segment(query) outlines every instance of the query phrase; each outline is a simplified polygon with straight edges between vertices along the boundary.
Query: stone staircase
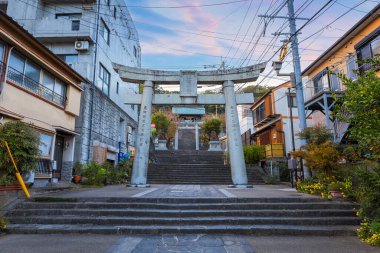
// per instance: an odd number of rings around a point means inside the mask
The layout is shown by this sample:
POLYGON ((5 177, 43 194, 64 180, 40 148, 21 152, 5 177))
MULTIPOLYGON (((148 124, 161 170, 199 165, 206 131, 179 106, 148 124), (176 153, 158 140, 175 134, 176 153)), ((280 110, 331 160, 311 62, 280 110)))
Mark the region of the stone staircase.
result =
MULTIPOLYGON (((154 163, 149 164, 148 171, 148 183, 153 184, 203 184, 226 185, 232 184, 231 175, 231 169, 229 165, 224 165, 224 157, 223 152, 214 152, 190 150, 179 150, 177 151, 155 151, 153 159, 154 163)), ((258 168, 247 168, 247 174, 250 184, 255 184, 262 183, 263 181, 264 172, 258 168)))
POLYGON ((209 234, 213 233, 224 234, 269 235, 318 235, 322 236, 345 235, 353 235, 359 222, 354 211, 355 205, 349 203, 329 201, 313 198, 129 198, 55 198, 43 197, 21 203, 7 214, 9 224, 7 229, 9 233, 47 234, 54 233, 115 234, 135 234, 200 233, 209 234))

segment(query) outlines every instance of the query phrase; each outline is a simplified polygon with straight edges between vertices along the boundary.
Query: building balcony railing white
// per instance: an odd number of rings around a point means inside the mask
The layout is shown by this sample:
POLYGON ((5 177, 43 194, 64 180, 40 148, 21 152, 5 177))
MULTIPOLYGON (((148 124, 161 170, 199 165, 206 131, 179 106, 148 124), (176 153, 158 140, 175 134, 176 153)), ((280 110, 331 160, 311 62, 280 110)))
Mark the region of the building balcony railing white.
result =
POLYGON ((304 84, 304 99, 305 103, 306 103, 315 98, 323 94, 324 93, 339 93, 343 91, 344 91, 345 87, 339 82, 340 83, 330 84, 332 83, 316 85, 312 80, 309 80, 308 82, 304 84))

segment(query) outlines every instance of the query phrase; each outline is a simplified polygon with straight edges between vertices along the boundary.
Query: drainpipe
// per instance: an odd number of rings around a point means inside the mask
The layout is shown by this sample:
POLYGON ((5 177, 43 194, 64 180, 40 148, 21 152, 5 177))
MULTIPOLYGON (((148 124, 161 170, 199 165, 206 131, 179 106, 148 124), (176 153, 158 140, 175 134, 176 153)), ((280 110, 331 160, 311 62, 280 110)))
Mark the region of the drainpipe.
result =
POLYGON ((4 74, 5 75, 1 76, 0 89, 0 95, 1 95, 4 88, 6 84, 7 77, 8 71, 8 65, 11 53, 14 48, 14 46, 12 46, 8 51, 6 56, 6 60, 3 64, 3 67, 6 69, 2 71, 4 74))
POLYGON ((91 89, 91 94, 90 113, 90 119, 89 132, 88 145, 88 149, 87 162, 89 162, 90 158, 91 141, 92 135, 93 114, 95 90, 96 68, 97 64, 97 56, 98 46, 99 26, 100 6, 99 0, 97 3, 96 24, 96 31, 95 42, 94 47, 95 45, 94 60, 93 75, 91 89))

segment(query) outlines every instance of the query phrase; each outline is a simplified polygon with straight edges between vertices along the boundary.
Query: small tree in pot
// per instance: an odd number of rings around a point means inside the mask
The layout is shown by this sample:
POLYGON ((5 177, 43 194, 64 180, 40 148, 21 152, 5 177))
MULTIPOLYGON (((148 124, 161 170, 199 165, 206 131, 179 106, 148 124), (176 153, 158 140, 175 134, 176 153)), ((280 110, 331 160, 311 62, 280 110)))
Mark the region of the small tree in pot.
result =
POLYGON ((221 148, 219 139, 219 135, 222 130, 222 121, 218 118, 210 118, 205 120, 202 124, 202 138, 204 142, 205 143, 210 145, 209 150, 210 151, 222 151, 221 148))

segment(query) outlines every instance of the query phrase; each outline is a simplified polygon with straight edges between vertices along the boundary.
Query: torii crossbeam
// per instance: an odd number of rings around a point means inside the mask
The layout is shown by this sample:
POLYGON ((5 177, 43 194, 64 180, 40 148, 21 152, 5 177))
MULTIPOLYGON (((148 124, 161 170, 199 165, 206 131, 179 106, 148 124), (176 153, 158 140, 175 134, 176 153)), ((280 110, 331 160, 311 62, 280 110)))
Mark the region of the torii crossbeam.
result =
POLYGON ((253 94, 249 93, 235 95, 234 87, 234 83, 254 82, 265 68, 266 63, 259 64, 240 68, 221 70, 207 71, 166 71, 136 68, 113 63, 113 66, 120 76, 122 80, 127 82, 143 84, 143 94, 130 95, 126 104, 137 104, 141 105, 141 109, 139 119, 135 158, 133 166, 131 182, 131 186, 143 187, 147 187, 147 172, 149 156, 149 149, 152 105, 201 105, 210 104, 225 105, 225 113, 227 129, 227 137, 231 168, 232 182, 237 187, 246 187, 248 182, 243 152, 237 109, 237 104, 252 104, 254 101, 253 94), (155 84, 180 85, 180 94, 154 94, 153 89, 155 84), (223 85, 223 94, 197 94, 197 84, 218 85, 223 85))

